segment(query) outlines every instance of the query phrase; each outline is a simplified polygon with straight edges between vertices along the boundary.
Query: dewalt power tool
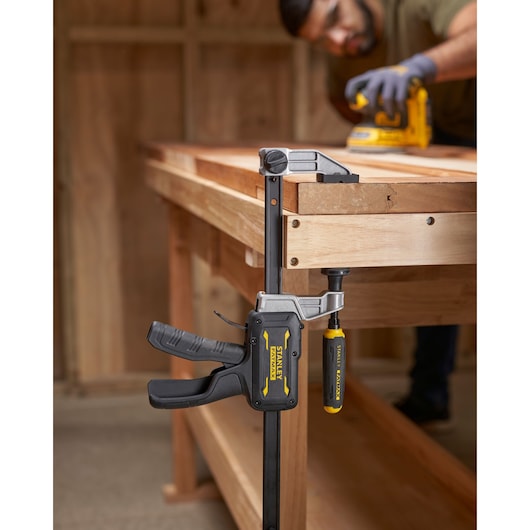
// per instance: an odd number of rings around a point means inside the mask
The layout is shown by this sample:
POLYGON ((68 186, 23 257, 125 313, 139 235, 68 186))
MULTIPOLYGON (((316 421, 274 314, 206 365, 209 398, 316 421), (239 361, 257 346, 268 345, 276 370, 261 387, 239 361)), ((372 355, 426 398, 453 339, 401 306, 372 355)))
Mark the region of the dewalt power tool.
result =
POLYGON ((193 361, 216 361, 222 364, 205 377, 194 379, 156 379, 148 382, 149 401, 154 408, 171 409, 199 406, 237 395, 244 395, 252 408, 263 413, 263 530, 279 530, 280 442, 280 412, 295 408, 298 402, 298 363, 300 358, 303 321, 330 315, 323 341, 323 402, 326 412, 337 413, 342 407, 344 395, 345 351, 344 333, 340 327, 338 312, 344 307, 343 277, 349 273, 349 269, 321 269, 328 278, 328 290, 316 296, 299 296, 282 292, 283 238, 282 188, 284 175, 295 173, 316 173, 318 183, 359 183, 359 176, 319 151, 281 148, 264 148, 259 151, 261 163, 259 171, 265 178, 265 290, 258 292, 255 308, 249 312, 245 325, 245 339, 242 345, 207 339, 160 322, 152 322, 147 338, 151 345, 164 352, 193 361))
POLYGON ((409 89, 409 96, 406 101, 406 112, 396 111, 393 117, 388 116, 383 107, 380 99, 376 105, 375 110, 370 107, 367 99, 361 91, 357 92, 354 100, 349 105, 351 109, 363 114, 363 118, 361 122, 353 127, 347 139, 347 147, 349 151, 366 152, 377 152, 400 151, 407 147, 417 147, 424 148, 428 146, 432 135, 430 103, 428 92, 417 77, 411 83, 409 89))

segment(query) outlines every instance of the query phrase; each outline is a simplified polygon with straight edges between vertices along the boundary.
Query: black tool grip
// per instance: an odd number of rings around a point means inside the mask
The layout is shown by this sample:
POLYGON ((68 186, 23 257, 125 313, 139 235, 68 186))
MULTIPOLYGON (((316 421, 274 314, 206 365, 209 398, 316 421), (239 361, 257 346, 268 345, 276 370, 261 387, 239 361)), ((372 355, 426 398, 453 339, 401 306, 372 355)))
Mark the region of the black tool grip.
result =
POLYGON ((167 353, 192 361, 216 361, 221 362, 228 366, 239 364, 243 359, 246 351, 242 345, 226 342, 210 340, 157 321, 153 321, 147 335, 147 339, 152 346, 167 353))
POLYGON ((328 329, 324 332, 323 343, 323 403, 325 411, 329 413, 337 413, 342 409, 344 395, 346 359, 345 336, 343 330, 339 329, 328 329))
POLYGON ((168 380, 156 379, 148 382, 148 392, 150 404, 155 408, 164 409, 173 409, 199 406, 243 393, 243 388, 241 380, 241 375, 235 372, 236 368, 232 368, 225 372, 218 372, 204 378, 185 380, 168 380))

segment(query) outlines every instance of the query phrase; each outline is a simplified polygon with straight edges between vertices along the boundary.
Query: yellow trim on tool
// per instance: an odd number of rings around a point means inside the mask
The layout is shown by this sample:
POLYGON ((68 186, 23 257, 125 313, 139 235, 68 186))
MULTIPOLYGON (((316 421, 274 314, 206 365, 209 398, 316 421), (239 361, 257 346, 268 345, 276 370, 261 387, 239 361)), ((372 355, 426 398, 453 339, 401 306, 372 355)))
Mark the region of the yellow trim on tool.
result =
POLYGON ((338 337, 345 337, 344 331, 341 328, 337 329, 329 329, 329 328, 324 331, 324 337, 328 339, 332 339, 338 337))
POLYGON ((324 410, 328 413, 333 414, 338 413, 342 408, 342 406, 341 406, 337 408, 329 406, 324 406, 324 410))
POLYGON ((262 392, 263 396, 267 396, 269 391, 269 378, 267 377, 265 382, 265 386, 262 390, 262 392))
POLYGON ((263 334, 263 338, 264 336, 266 346, 265 346, 268 351, 269 348, 269 342, 268 344, 269 335, 267 330, 264 330, 263 334))

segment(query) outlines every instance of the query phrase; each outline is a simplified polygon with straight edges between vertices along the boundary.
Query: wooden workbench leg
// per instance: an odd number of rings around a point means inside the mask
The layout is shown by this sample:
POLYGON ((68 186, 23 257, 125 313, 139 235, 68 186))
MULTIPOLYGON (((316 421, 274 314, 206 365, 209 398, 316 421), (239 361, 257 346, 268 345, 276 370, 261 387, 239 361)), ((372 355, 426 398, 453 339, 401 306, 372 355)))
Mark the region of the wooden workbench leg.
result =
MULTIPOLYGON (((191 253, 188 239, 189 235, 189 215, 185 210, 169 204, 169 309, 171 325, 187 331, 193 332, 193 302, 191 253)), ((166 501, 171 502, 201 498, 210 498, 219 496, 217 489, 212 482, 199 487, 196 460, 196 446, 189 427, 186 421, 184 409, 178 409, 171 412, 172 416, 172 435, 173 483, 164 486, 163 491, 166 501)), ((171 378, 180 379, 193 377, 192 362, 171 355, 171 378)))
MULTIPOLYGON (((297 530, 305 530, 307 514, 307 454, 308 382, 309 333, 306 328, 302 332, 302 350, 299 365, 299 404, 294 410, 282 412, 281 420, 282 433, 281 446, 281 487, 280 491, 281 513, 280 521, 282 529, 297 530)), ((292 292, 300 295, 308 294, 308 271, 290 271, 284 271, 283 286, 284 292, 292 292)))

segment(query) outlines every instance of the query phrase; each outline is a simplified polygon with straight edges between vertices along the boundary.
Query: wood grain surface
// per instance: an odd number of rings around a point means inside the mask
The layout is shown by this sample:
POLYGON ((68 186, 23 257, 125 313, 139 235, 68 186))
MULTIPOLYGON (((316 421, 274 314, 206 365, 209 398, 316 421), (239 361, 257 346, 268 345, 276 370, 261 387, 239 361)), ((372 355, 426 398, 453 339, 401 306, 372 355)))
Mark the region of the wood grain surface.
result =
MULTIPOLYGON (((298 174, 284 176, 284 208, 289 211, 304 214, 412 213, 417 212, 459 212, 476 210, 476 151, 466 148, 431 146, 424 150, 412 150, 402 153, 385 153, 379 154, 351 153, 345 148, 283 144, 282 147, 316 149, 335 159, 359 175, 359 184, 326 184, 318 183, 314 174, 298 174)), ((259 145, 244 147, 240 145, 202 146, 195 144, 151 143, 144 147, 148 159, 164 162, 178 170, 185 170, 256 198, 263 199, 264 179, 259 173, 259 145)))

